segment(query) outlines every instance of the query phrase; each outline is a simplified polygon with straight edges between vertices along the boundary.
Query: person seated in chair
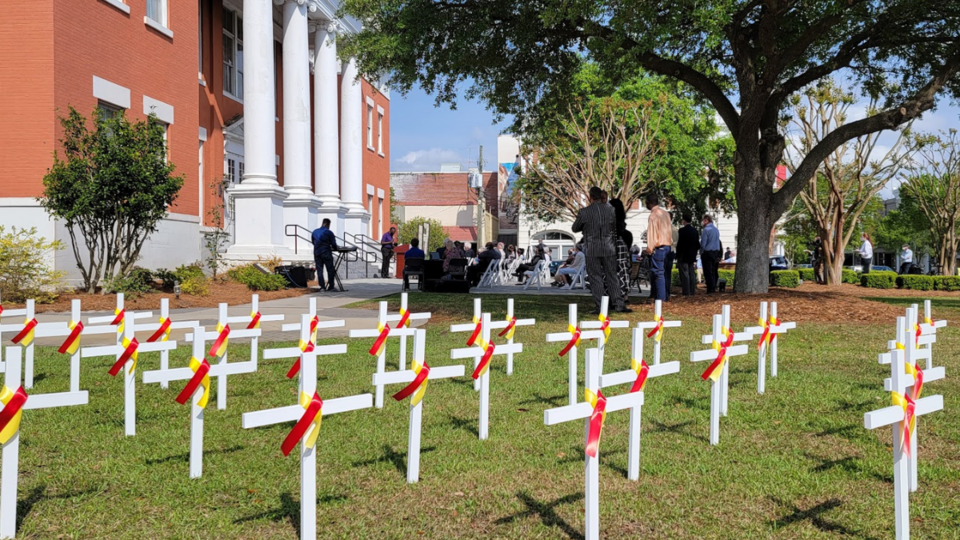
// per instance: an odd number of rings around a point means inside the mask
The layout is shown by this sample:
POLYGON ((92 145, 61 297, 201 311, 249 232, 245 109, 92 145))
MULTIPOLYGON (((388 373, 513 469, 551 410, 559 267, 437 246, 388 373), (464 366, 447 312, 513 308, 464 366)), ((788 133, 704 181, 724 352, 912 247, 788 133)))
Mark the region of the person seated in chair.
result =
POLYGON ((567 290, 571 289, 573 284, 573 277, 577 275, 585 266, 585 257, 582 250, 582 245, 578 245, 574 250, 572 262, 566 263, 559 268, 554 278, 553 286, 557 286, 567 290))
POLYGON ((425 254, 423 250, 419 248, 419 238, 412 238, 409 243, 411 247, 404 253, 405 259, 425 259, 425 254))
POLYGON ((540 261, 544 259, 544 249, 538 246, 536 249, 536 253, 532 259, 527 263, 520 264, 517 269, 516 274, 519 284, 523 284, 525 281, 525 273, 533 270, 540 261))
POLYGON ((454 242, 448 239, 446 242, 444 254, 443 269, 445 273, 450 273, 451 261, 454 259, 460 259, 465 258, 458 242, 454 242))
POLYGON ((483 274, 492 262, 501 258, 500 254, 497 250, 492 242, 488 242, 485 247, 485 250, 480 253, 477 258, 477 264, 468 267, 467 278, 472 287, 478 285, 483 274))

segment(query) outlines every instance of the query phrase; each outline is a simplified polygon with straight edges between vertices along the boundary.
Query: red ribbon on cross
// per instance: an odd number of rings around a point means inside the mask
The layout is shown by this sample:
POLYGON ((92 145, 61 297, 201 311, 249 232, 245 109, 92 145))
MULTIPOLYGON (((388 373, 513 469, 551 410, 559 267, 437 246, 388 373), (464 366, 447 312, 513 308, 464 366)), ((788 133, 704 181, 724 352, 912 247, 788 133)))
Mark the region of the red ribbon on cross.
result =
POLYGON ((378 322, 378 328, 380 333, 368 353, 373 356, 379 356, 384 348, 386 340, 388 337, 390 332, 390 328, 388 324, 380 325, 378 322))
POLYGON ((0 444, 6 444, 18 431, 22 414, 22 407, 26 402, 28 397, 21 385, 14 393, 7 386, 3 386, 0 395, 0 401, 4 405, 0 413, 0 444))
POLYGON ((409 323, 410 313, 408 310, 401 308, 400 310, 401 318, 397 326, 398 328, 403 327, 409 327, 409 323))
POLYGON ((281 447, 284 456, 288 456, 304 436, 312 425, 316 425, 316 428, 304 442, 307 447, 312 447, 314 446, 322 418, 322 410, 323 402, 316 391, 311 398, 305 394, 301 393, 300 404, 305 410, 304 413, 284 440, 281 447))
POLYGON ((194 372, 194 374, 185 387, 177 397, 176 400, 181 405, 186 404, 198 387, 202 384, 204 385, 204 394, 198 404, 201 408, 205 408, 209 392, 210 380, 208 375, 211 367, 205 358, 199 361, 195 358, 191 358, 190 367, 194 372))
POLYGON ((580 345, 581 339, 581 331, 579 327, 573 327, 572 325, 568 325, 568 332, 572 334, 572 336, 570 340, 562 350, 558 354, 558 356, 563 356, 567 354, 573 347, 580 345))
POLYGON ((132 372, 136 365, 137 357, 137 350, 139 346, 138 341, 134 337, 131 341, 124 338, 123 342, 124 350, 118 359, 108 372, 112 376, 116 376, 121 370, 127 360, 133 359, 133 364, 131 367, 130 372, 132 372))
POLYGON ((606 406, 607 400, 599 389, 595 396, 589 389, 585 389, 585 395, 586 401, 590 403, 593 408, 589 421, 589 426, 587 442, 585 452, 591 457, 596 457, 599 446, 602 429, 606 414, 606 406))
POLYGON ((508 320, 508 323, 504 330, 499 333, 497 337, 502 337, 507 336, 507 339, 513 339, 513 333, 517 320, 515 316, 511 316, 508 320))
MULTIPOLYGON (((414 370, 417 374, 411 383, 392 396, 395 400, 400 401, 412 395, 422 387, 425 391, 430 370, 425 359, 422 366, 414 359, 414 370)), ((419 399, 415 398, 411 404, 416 405, 422 397, 423 393, 419 393, 419 399)))
POLYGON ((259 311, 251 313, 251 320, 246 329, 255 329, 260 327, 261 313, 259 311))
POLYGON ((63 354, 74 354, 79 346, 79 342, 81 334, 84 328, 82 321, 78 321, 75 323, 71 323, 71 332, 58 349, 58 353, 63 354))
POLYGON ((159 327, 156 332, 147 339, 147 342, 155 342, 159 339, 163 338, 163 341, 167 341, 170 332, 171 324, 171 320, 168 318, 161 318, 159 327))
POLYGON ((484 375, 488 369, 491 357, 494 353, 495 347, 494 343, 490 342, 486 342, 481 339, 479 345, 483 349, 484 353, 479 362, 472 375, 472 379, 478 379, 484 375))
POLYGON ((719 378, 724 363, 726 359, 727 348, 733 343, 734 333, 725 328, 722 329, 726 337, 725 342, 713 342, 713 346, 718 352, 717 357, 702 374, 702 380, 707 380, 709 377, 715 381, 719 378))
POLYGON ((15 344, 29 345, 33 341, 34 329, 38 324, 37 319, 33 318, 29 320, 26 320, 24 326, 19 333, 18 333, 12 338, 12 342, 15 344))
POLYGON ((466 343, 468 347, 474 345, 482 330, 482 322, 475 318, 474 317, 473 321, 476 325, 471 335, 468 339, 466 343))
POLYGON ((632 386, 630 392, 632 393, 640 391, 643 391, 650 369, 647 363, 642 358, 639 364, 636 360, 632 359, 631 364, 632 369, 637 373, 637 377, 632 386))

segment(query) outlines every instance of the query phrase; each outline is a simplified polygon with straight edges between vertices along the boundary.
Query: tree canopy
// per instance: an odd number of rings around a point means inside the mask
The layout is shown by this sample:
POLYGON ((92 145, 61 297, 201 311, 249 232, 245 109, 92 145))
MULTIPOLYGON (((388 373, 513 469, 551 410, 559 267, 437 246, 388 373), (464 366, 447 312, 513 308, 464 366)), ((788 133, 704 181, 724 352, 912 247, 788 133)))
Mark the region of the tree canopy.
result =
POLYGON ((343 40, 340 52, 357 57, 361 71, 368 74, 387 74, 392 87, 403 93, 418 85, 437 96, 437 101, 455 103, 460 95, 485 101, 497 113, 514 115, 521 126, 541 103, 562 103, 573 88, 576 76, 585 61, 594 62, 616 84, 634 77, 641 70, 680 81, 709 101, 727 126, 735 142, 735 193, 739 212, 750 217, 739 220, 736 289, 742 292, 764 292, 768 285, 768 240, 773 225, 791 205, 825 158, 847 140, 904 124, 934 107, 937 95, 947 91, 960 96, 960 3, 931 0, 679 0, 664 2, 566 0, 344 0, 341 9, 365 22, 364 30, 343 40), (786 144, 780 121, 790 97, 815 82, 839 72, 880 105, 874 113, 834 129, 809 151, 779 190, 774 189, 777 167, 782 161, 786 144))

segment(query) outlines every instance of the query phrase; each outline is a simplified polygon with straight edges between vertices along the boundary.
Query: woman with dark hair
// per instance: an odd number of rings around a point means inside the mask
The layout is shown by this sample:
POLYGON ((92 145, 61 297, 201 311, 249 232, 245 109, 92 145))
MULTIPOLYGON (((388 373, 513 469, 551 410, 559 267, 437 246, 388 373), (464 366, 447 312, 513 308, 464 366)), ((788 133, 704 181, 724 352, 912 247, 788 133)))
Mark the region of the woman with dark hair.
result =
POLYGON ((624 205, 620 199, 617 198, 610 200, 610 205, 614 208, 617 233, 616 251, 618 275, 622 296, 625 303, 628 302, 629 294, 629 276, 631 261, 629 247, 633 245, 633 236, 631 232, 626 229, 626 214, 624 205))

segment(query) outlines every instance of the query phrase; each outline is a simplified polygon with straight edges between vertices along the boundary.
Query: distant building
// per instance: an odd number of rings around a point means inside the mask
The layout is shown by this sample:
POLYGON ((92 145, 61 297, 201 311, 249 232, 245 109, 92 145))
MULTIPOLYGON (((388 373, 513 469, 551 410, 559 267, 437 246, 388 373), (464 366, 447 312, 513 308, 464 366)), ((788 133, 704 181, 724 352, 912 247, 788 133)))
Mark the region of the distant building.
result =
MULTIPOLYGON (((477 190, 468 186, 468 171, 455 172, 413 172, 391 173, 390 182, 394 196, 395 213, 400 221, 408 221, 416 217, 436 219, 444 225, 443 237, 455 240, 477 242, 477 190)), ((483 242, 498 238, 499 216, 497 193, 497 173, 490 171, 482 173, 482 181, 485 198, 484 227, 483 242)), ((431 230, 431 236, 438 234, 431 230)))

